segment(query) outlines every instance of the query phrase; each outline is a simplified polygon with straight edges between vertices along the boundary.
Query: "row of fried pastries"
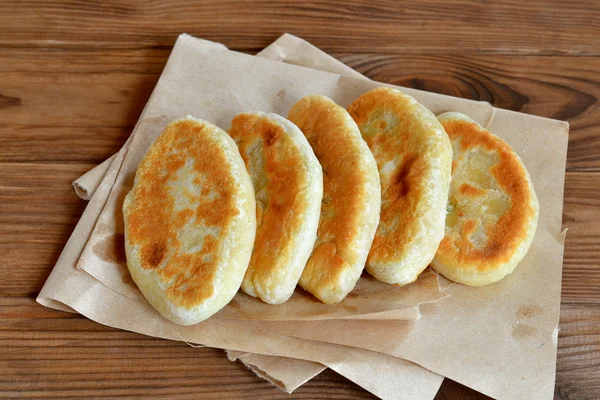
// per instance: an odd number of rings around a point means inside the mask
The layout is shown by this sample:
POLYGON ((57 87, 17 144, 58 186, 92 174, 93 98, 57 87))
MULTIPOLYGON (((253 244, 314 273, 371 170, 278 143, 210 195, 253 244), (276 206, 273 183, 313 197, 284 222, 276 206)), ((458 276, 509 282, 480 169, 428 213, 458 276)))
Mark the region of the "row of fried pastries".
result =
POLYGON ((286 119, 278 115, 258 112, 238 114, 233 120, 228 134, 213 124, 190 117, 172 122, 153 143, 138 167, 134 185, 123 203, 127 263, 133 279, 150 304, 168 319, 183 325, 200 322, 226 305, 239 289, 270 304, 284 303, 298 284, 324 303, 337 304, 353 289, 364 268, 379 281, 402 286, 414 281, 428 265, 453 281, 474 286, 490 285, 512 272, 525 255, 533 239, 538 217, 538 203, 527 169, 509 145, 462 114, 450 112, 435 117, 427 108, 399 90, 379 87, 360 96, 346 110, 325 96, 307 96, 294 105, 286 119))

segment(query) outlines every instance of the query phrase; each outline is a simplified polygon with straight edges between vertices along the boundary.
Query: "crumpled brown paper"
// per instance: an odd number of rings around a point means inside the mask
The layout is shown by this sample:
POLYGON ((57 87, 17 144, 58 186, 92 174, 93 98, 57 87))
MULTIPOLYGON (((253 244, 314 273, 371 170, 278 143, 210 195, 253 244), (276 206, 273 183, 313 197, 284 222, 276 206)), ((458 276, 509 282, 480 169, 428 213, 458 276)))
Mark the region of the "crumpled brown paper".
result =
MULTIPOLYGON (((410 359, 485 393, 500 398, 547 398, 552 394, 556 348, 556 331, 560 293, 560 272, 562 261, 562 244, 559 240, 567 127, 564 123, 498 110, 495 115, 490 107, 483 104, 415 91, 405 90, 437 113, 450 110, 463 112, 484 125, 491 119, 490 129, 508 141, 523 158, 531 173, 541 204, 540 224, 530 253, 514 274, 503 281, 490 287, 474 289, 452 284, 447 289, 454 295, 437 303, 437 309, 407 330, 406 334, 382 340, 389 332, 388 321, 372 321, 371 336, 360 335, 328 336, 327 341, 356 340, 350 345, 369 348, 410 359)), ((221 93, 230 94, 234 92, 227 82, 241 82, 232 78, 243 70, 253 77, 252 81, 244 83, 235 98, 234 107, 243 107, 245 96, 251 96, 262 110, 285 113, 283 100, 268 108, 268 99, 272 101, 285 82, 297 98, 317 89, 345 105, 359 94, 376 85, 291 67, 265 63, 237 53, 220 50, 211 52, 201 46, 205 43, 185 36, 179 39, 173 54, 153 95, 191 80, 191 87, 203 87, 206 95, 214 92, 213 82, 204 82, 204 75, 213 76, 216 70, 215 60, 230 67, 222 78, 226 81, 216 99, 210 97, 206 101, 230 103, 231 98, 218 98, 221 93), (191 76, 175 66, 183 61, 202 67, 203 77, 191 76), (261 71, 268 72, 270 79, 262 78, 261 71)), ((111 319, 95 306, 77 301, 89 293, 97 296, 105 293, 93 293, 107 288, 78 282, 83 293, 54 293, 56 300, 63 300, 71 307, 97 320, 111 319)), ((216 325, 243 326, 243 321, 220 320, 214 324, 209 321, 198 331, 177 333, 189 340, 215 346, 214 336, 207 335, 211 329, 225 333, 232 329, 219 330, 216 325)), ((178 110, 209 119, 200 108, 196 113, 185 110, 195 107, 177 99, 164 107, 174 112, 178 110)), ((275 350, 264 343, 254 343, 253 351, 269 354, 275 350)), ((171 328, 158 323, 162 329, 142 329, 144 333, 160 336, 171 328)), ((150 311, 140 302, 140 316, 155 322, 150 311)), ((316 321, 305 324, 344 324, 349 321, 316 321)), ((119 318, 118 305, 111 302, 116 315, 112 319, 119 318)), ((294 356, 310 359, 299 350, 294 356)), ((139 139, 141 144, 148 145, 149 139, 139 139)), ((222 121, 217 118, 212 121, 222 125, 222 121)), ((146 117, 154 117, 151 110, 146 117)))

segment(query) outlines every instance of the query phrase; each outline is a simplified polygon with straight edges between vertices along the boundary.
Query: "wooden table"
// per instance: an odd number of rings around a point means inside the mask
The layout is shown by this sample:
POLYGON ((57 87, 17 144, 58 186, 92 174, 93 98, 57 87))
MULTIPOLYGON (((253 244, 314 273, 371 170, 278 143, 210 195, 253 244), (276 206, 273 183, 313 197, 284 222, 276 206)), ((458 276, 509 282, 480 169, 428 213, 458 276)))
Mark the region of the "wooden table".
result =
MULTIPOLYGON (((225 43, 229 48, 255 54, 285 31, 301 36, 372 79, 489 102, 498 107, 569 121, 571 125, 565 190, 564 225, 569 228, 565 249, 562 302, 555 399, 600 399, 600 109, 600 3, 596 1, 528 1, 486 2, 465 0, 404 2, 388 1, 187 1, 135 1, 95 4, 76 0, 45 2, 0 1, 0 277, 0 397, 104 397, 277 398, 289 398, 236 363, 228 362, 221 351, 150 338, 101 326, 82 317, 46 309, 34 301, 86 204, 71 191, 71 181, 118 150, 127 138, 161 72, 177 35, 182 32, 225 43)), ((294 392, 294 398, 372 398, 370 394, 333 372, 326 372, 294 392)), ((484 397, 446 379, 438 399, 472 399, 484 397)))

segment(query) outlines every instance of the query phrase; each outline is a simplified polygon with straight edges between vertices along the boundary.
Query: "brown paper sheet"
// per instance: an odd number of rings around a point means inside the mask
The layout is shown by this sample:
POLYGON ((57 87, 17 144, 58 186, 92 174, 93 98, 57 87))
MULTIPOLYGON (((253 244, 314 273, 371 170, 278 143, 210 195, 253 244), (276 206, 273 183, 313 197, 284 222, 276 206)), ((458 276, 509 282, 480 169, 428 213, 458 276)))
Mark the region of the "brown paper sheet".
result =
POLYGON ((296 389, 320 373, 328 367, 319 363, 286 357, 274 356, 269 356, 251 353, 227 350, 227 356, 230 361, 240 360, 244 365, 258 376, 268 381, 274 385, 288 393, 292 393, 296 389))
MULTIPOLYGON (((362 358, 349 363, 336 363, 327 365, 333 370, 374 394, 384 399, 433 399, 442 383, 442 376, 437 376, 417 365, 401 360, 399 364, 393 366, 381 361, 377 354, 371 354, 369 358, 362 358)), ((321 372, 324 366, 318 363, 281 357, 266 356, 261 354, 248 353, 228 350, 227 355, 231 361, 239 360, 260 376, 289 393, 288 389, 283 382, 287 382, 287 385, 298 384, 302 379, 304 383, 321 372), (269 371, 268 375, 262 376, 254 367, 259 371, 269 371), (272 377, 282 378, 280 382, 272 377)))
MULTIPOLYGON (((314 362, 290 358, 240 352, 228 351, 228 355, 237 353, 236 357, 229 357, 233 361, 241 355, 246 354, 248 356, 239 358, 246 366, 260 377, 289 393, 321 372, 326 366, 314 362)), ((94 193, 108 169, 112 161, 116 156, 116 154, 111 157, 76 180, 73 184, 77 195, 83 199, 89 200, 94 193)), ((336 371, 347 377, 351 376, 353 381, 363 387, 369 387, 373 390, 378 391, 388 392, 392 389, 384 389, 388 386, 385 382, 379 385, 375 384, 369 374, 364 371, 365 368, 374 369, 381 363, 377 362, 372 367, 364 364, 358 366, 353 363, 336 365, 336 371)), ((346 67, 338 61, 325 54, 319 67, 322 70, 334 72, 346 67)), ((433 387, 423 387, 420 392, 427 393, 435 393, 441 383, 440 379, 433 381, 433 387)), ((298 46, 305 52, 311 52, 318 56, 324 53, 308 43, 307 46, 298 46)), ((401 377, 410 379, 403 369, 396 372, 389 378, 395 380, 401 377)), ((270 45, 256 56, 266 56, 270 53, 275 45, 270 45)), ((277 47, 277 53, 281 52, 283 48, 277 47)), ((422 381, 420 386, 427 386, 422 381)), ((380 384, 383 378, 379 377, 380 384)))
MULTIPOLYGON (((124 197, 131 188, 137 165, 151 143, 163 130, 169 121, 189 114, 212 121, 219 121, 221 127, 227 129, 231 119, 236 113, 256 109, 271 112, 282 103, 291 105, 301 97, 285 96, 282 88, 270 94, 268 107, 265 97, 240 91, 224 95, 218 85, 214 87, 215 97, 209 101, 210 96, 205 96, 206 92, 189 92, 189 82, 179 81, 180 87, 171 83, 161 84, 181 74, 181 69, 188 69, 183 58, 170 59, 158 84, 153 95, 156 102, 149 101, 144 115, 154 114, 140 120, 135 130, 131 146, 106 204, 78 263, 77 268, 87 273, 114 291, 132 299, 142 300, 143 296, 130 278, 123 249, 123 227, 122 206, 124 197), (197 104, 193 107, 182 107, 176 112, 170 109, 173 103, 188 95, 190 104, 197 104), (266 105, 257 108, 255 100, 266 105), (180 90, 188 90, 188 94, 180 94, 180 90)), ((315 301, 314 297, 299 288, 288 301, 279 305, 269 305, 240 291, 228 305, 216 314, 213 318, 241 320, 313 320, 336 319, 418 319, 418 305, 434 302, 447 296, 447 292, 440 291, 437 275, 429 271, 420 276, 417 282, 402 287, 387 285, 367 276, 360 279, 352 293, 339 304, 332 306, 315 301)), ((219 54, 227 56, 234 53, 205 40, 197 55, 219 54)), ((304 85, 299 81, 292 86, 288 85, 287 91, 300 90, 304 85)), ((178 43, 196 40, 188 36, 181 36, 178 43)), ((317 93, 320 86, 319 81, 312 86, 312 92, 317 93)), ((191 73, 189 78, 197 77, 204 74, 191 73)), ((197 82, 199 88, 208 82, 197 82)), ((307 77, 312 73, 302 69, 307 77)), ((269 77, 263 74, 263 80, 269 77)), ((280 109, 279 114, 286 114, 280 109)), ((280 87, 286 85, 282 81, 280 87)))
MULTIPOLYGON (((442 384, 443 378, 409 362, 399 359, 393 364, 381 362, 380 355, 371 352, 364 354, 359 358, 350 362, 340 362, 328 363, 328 367, 372 393, 383 399, 409 399, 413 400, 424 399, 432 400, 442 384)), ((279 377, 291 384, 297 385, 294 389, 307 381, 308 376, 314 377, 325 368, 322 364, 284 357, 267 356, 259 354, 228 351, 229 359, 238 358, 260 377, 262 371, 274 371, 263 377, 289 393, 288 389, 282 382, 274 381, 273 376, 279 377)))
POLYGON ((234 330, 209 322, 191 327, 183 327, 167 322, 148 305, 117 294, 87 275, 78 271, 74 267, 78 254, 86 240, 86 232, 89 234, 118 170, 118 157, 107 173, 105 178, 88 205, 38 298, 41 304, 51 307, 79 312, 91 319, 103 324, 152 336, 195 343, 201 343, 214 347, 225 347, 247 352, 257 350, 265 354, 279 356, 292 356, 331 365, 336 368, 349 369, 354 374, 360 374, 356 381, 362 384, 382 398, 391 398, 386 395, 391 389, 382 388, 374 382, 381 378, 368 376, 367 372, 358 368, 355 372, 352 365, 356 359, 367 360, 381 367, 390 379, 399 375, 406 376, 409 381, 406 386, 401 382, 391 383, 395 390, 401 390, 420 399, 432 399, 431 387, 438 387, 442 380, 440 376, 427 372, 411 363, 388 356, 363 350, 323 344, 311 341, 262 334, 248 330, 244 331, 234 330), (421 393, 420 382, 429 392, 421 393))
MULTIPOLYGON (((530 394, 544 397, 553 389, 555 345, 552 340, 558 322, 562 245, 560 240, 561 198, 567 137, 564 123, 498 110, 495 114, 490 105, 405 89, 436 113, 450 110, 463 112, 502 136, 523 158, 530 171, 542 204, 539 229, 529 254, 515 274, 491 287, 475 289, 457 285, 450 286, 448 292, 460 295, 458 300, 446 299, 452 305, 434 315, 432 325, 415 324, 400 344, 395 337, 389 342, 376 340, 377 350, 409 359, 493 396, 513 398, 530 394), (530 316, 528 321, 520 321, 518 316, 525 308, 542 310, 537 316, 530 316), (454 329, 453 319, 462 315, 461 330, 454 329), (462 349, 458 355, 443 349, 448 346, 462 349), (440 323, 449 325, 440 331, 440 323), (439 351, 431 352, 432 345, 439 351), (411 346, 406 345, 412 337, 411 346), (423 334, 433 331, 437 334, 423 334)), ((168 115, 182 109, 227 127, 228 112, 248 110, 261 103, 260 109, 286 115, 288 104, 309 93, 325 93, 344 106, 377 83, 359 81, 283 65, 268 65, 259 60, 233 52, 224 52, 200 59, 204 74, 200 77, 185 72, 183 68, 168 76, 163 87, 170 104, 156 105, 155 115, 168 115), (210 98, 211 104, 199 109, 180 97, 172 99, 168 92, 190 80, 210 93, 233 93, 237 89, 236 106, 224 111, 227 100, 218 94, 210 98), (243 76, 253 76, 252 80, 234 89, 229 82, 238 82, 243 76), (231 65, 226 77, 217 69, 216 61, 231 65), (281 90, 286 90, 286 97, 282 96, 281 90)), ((185 52, 189 56, 195 51, 193 39, 186 38, 185 52)), ((356 344, 351 345, 372 348, 372 342, 356 344)), ((340 337, 322 338, 323 341, 336 341, 340 337)), ((387 321, 377 325, 390 325, 387 321)), ((390 331, 384 328, 382 335, 390 331)))
MULTIPOLYGON (((542 207, 538 232, 530 253, 516 273, 502 282, 487 288, 474 289, 452 284, 448 289, 455 294, 439 303, 436 311, 409 330, 400 343, 394 338, 381 349, 416 361, 478 390, 499 398, 546 398, 551 395, 556 351, 556 331, 560 290, 560 272, 562 261, 562 242, 560 238, 560 222, 567 126, 563 123, 507 112, 494 113, 488 108, 486 114, 480 104, 454 98, 452 107, 444 107, 445 96, 432 96, 432 101, 427 101, 427 95, 415 96, 436 112, 452 110, 460 111, 485 124, 493 116, 490 128, 509 142, 523 158, 531 173, 542 207)), ((293 82, 314 79, 325 89, 321 93, 329 94, 343 104, 342 97, 349 97, 354 87, 362 87, 363 83, 306 71, 259 64, 259 68, 251 64, 254 73, 262 69, 279 76, 272 84, 281 87, 280 74, 293 82), (301 76, 308 72, 311 76, 301 76)), ((248 60, 234 52, 222 52, 217 58, 239 67, 238 62, 249 68, 248 60)), ((194 53, 194 41, 186 37, 187 47, 185 53, 194 53)), ((243 86, 246 93, 255 93, 257 88, 243 86)), ((367 343, 361 342, 351 344, 371 347, 374 343, 367 343)), ((177 83, 177 78, 172 82, 167 82, 167 86, 177 83)), ((271 98, 278 93, 271 88, 271 98)), ((231 324, 235 321, 218 321, 231 324)))
MULTIPOLYGON (((85 304, 90 307, 106 308, 107 306, 103 300, 107 300, 112 296, 102 295, 98 298, 88 294, 86 287, 95 286, 94 281, 74 269, 74 265, 94 225, 108 195, 111 186, 120 167, 123 156, 127 149, 127 144, 118 155, 115 163, 111 164, 111 171, 105 178, 96 195, 90 203, 60 257, 56 267, 37 300, 47 306, 73 312, 78 312, 66 304, 85 304), (64 297, 54 295, 67 293, 64 297), (82 298, 90 295, 86 300, 82 298), (60 302, 58 298, 66 303, 60 302)), ((407 398, 403 394, 400 398, 431 399, 439 387, 443 378, 411 363, 372 353, 369 358, 371 364, 364 362, 356 364, 352 359, 347 361, 341 360, 348 350, 329 346, 334 362, 331 367, 355 382, 383 398, 398 398, 394 393, 407 393, 407 398), (380 366, 387 373, 372 376, 371 372, 380 366), (405 387, 404 382, 410 382, 409 388, 405 387), (397 378, 404 377, 403 381, 397 378)), ((283 355, 302 356, 291 350, 291 354, 283 352, 283 355)), ((278 338, 271 334, 269 340, 276 343, 278 338)), ((113 305, 122 303, 117 299, 112 299, 113 305)), ((260 359, 261 355, 254 355, 251 360, 260 359)), ((327 358, 322 358, 323 351, 319 351, 321 359, 327 362, 327 358)), ((282 346, 284 350, 290 351, 291 347, 282 346)), ((357 353, 356 357, 363 359, 361 353, 357 353)), ((97 322, 113 325, 102 320, 97 322)), ((94 192, 96 188, 90 187, 90 192, 94 192)), ((182 334, 175 335, 182 340, 182 334)), ((121 328, 132 330, 125 325, 121 328)), ((298 376, 293 379, 298 380, 298 376)))
POLYGON ((101 182, 112 162, 116 156, 115 154, 77 179, 72 184, 77 196, 85 200, 90 200, 94 192, 101 182))
MULTIPOLYGON (((568 130, 566 122, 545 119, 494 108, 487 121, 483 125, 506 140, 522 158, 530 171, 541 205, 539 226, 530 252, 514 274, 499 283, 486 288, 470 288, 460 285, 451 285, 450 291, 453 295, 436 304, 417 324, 405 323, 407 334, 393 335, 387 340, 390 323, 380 322, 363 332, 373 336, 366 336, 354 329, 355 336, 320 338, 321 331, 313 324, 313 339, 341 343, 362 340, 370 343, 362 347, 407 358, 495 398, 551 398, 554 386, 554 381, 563 245, 561 234, 562 201, 568 130)), ((282 51, 268 53, 271 59, 309 67, 317 58, 320 64, 326 55, 304 54, 284 51, 286 48, 297 48, 302 40, 286 34, 275 43, 282 51)), ((351 69, 338 64, 338 73, 345 73, 351 69)), ((281 332, 294 328, 288 324, 281 332)))

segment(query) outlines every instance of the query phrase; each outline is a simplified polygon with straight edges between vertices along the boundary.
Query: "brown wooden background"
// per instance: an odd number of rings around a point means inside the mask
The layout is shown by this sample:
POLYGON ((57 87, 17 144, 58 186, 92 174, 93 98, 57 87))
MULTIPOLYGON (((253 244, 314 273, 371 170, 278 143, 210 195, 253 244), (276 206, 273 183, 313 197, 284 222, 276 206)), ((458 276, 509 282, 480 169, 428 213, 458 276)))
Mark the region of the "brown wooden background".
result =
MULTIPOLYGON (((286 31, 301 36, 372 79, 488 102, 499 107, 569 121, 571 126, 565 190, 564 225, 569 228, 565 249, 561 322, 555 399, 600 399, 600 75, 600 1, 509 1, 431 0, 410 2, 365 0, 327 1, 108 1, 103 3, 69 0, 41 2, 4 0, 0 2, 0 397, 19 398, 145 396, 205 398, 289 398, 236 363, 228 362, 221 351, 154 339, 101 326, 81 317, 45 309, 34 301, 86 204, 72 193, 71 181, 118 150, 129 135, 163 67, 177 35, 182 32, 225 43, 229 48, 254 54, 286 31)), ((290 396, 308 399, 373 398, 370 394, 332 372, 325 372, 290 396)), ((445 381, 438 399, 473 399, 484 397, 451 381, 445 381)))

